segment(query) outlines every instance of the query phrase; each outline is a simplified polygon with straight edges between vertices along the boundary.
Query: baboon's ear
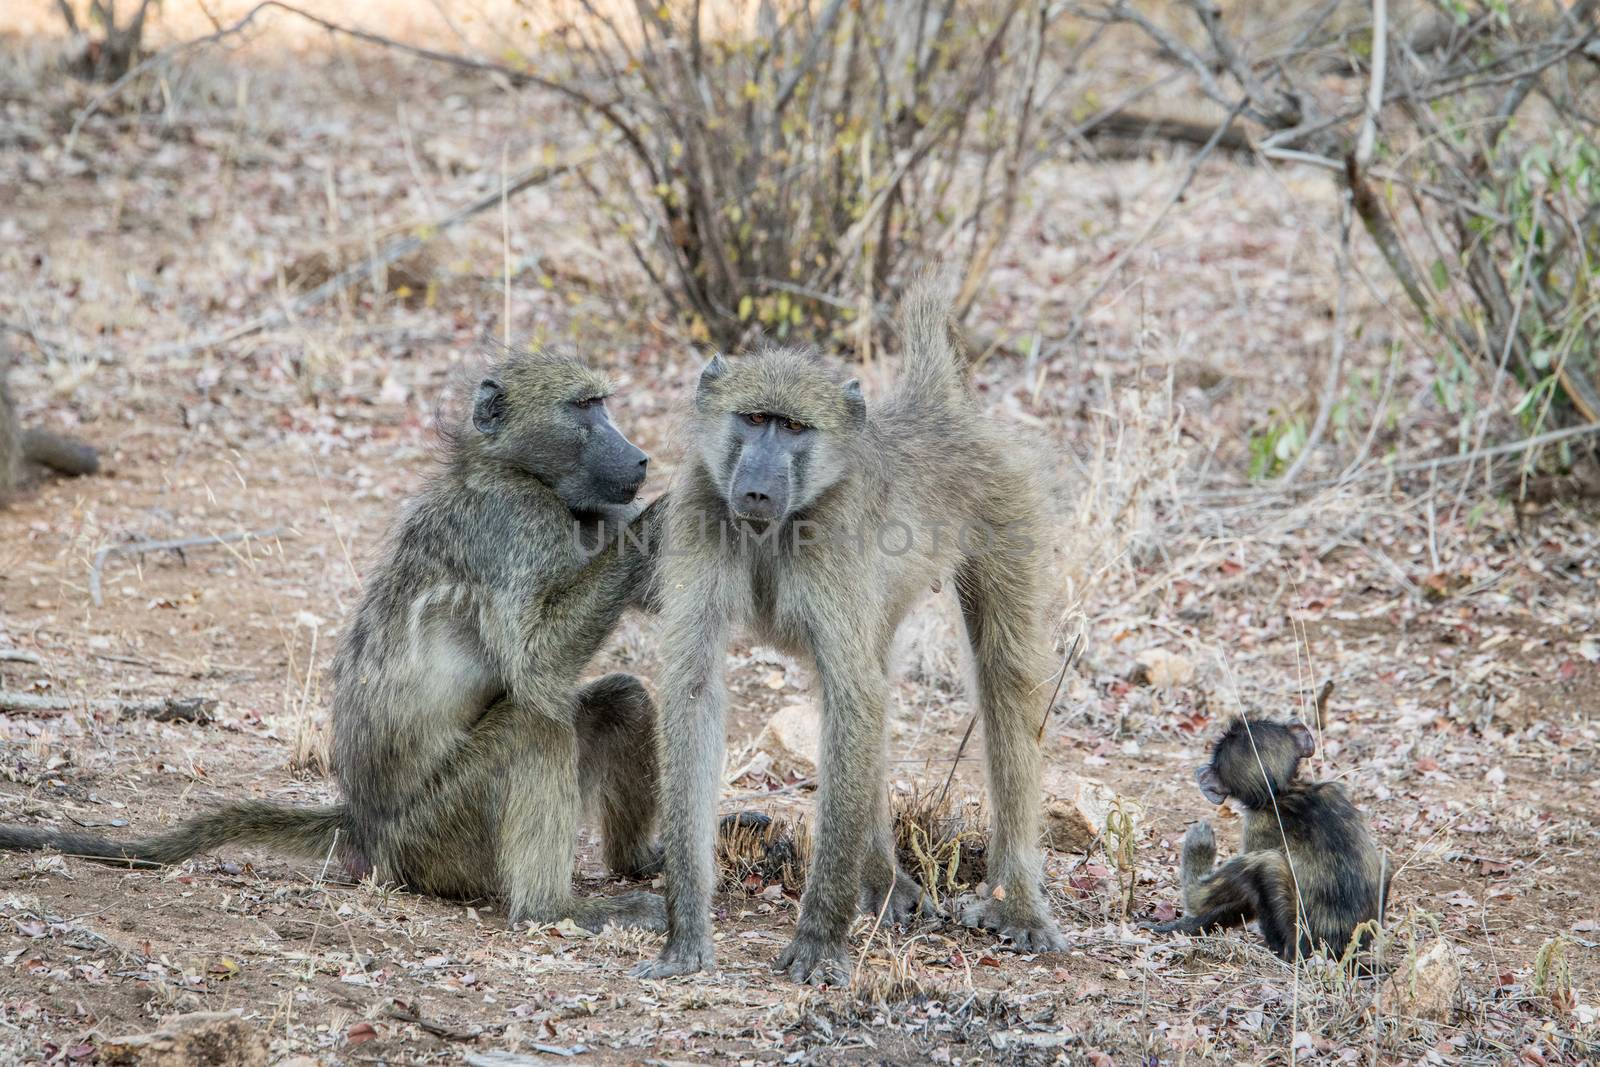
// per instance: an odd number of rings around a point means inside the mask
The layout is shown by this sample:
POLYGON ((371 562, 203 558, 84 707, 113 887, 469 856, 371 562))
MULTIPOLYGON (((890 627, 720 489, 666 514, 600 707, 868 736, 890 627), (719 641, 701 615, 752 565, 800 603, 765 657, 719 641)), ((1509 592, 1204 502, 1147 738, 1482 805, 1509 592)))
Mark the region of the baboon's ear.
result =
POLYGON ((1220 805, 1228 798, 1228 794, 1220 782, 1212 765, 1208 763, 1196 771, 1196 781, 1202 793, 1209 802, 1220 805))
POLYGON ((1297 755, 1301 758, 1307 758, 1314 754, 1316 747, 1315 737, 1310 729, 1302 723, 1297 721, 1289 724, 1289 732, 1295 744, 1297 755))
POLYGON ((859 379, 852 378, 843 385, 843 391, 848 416, 853 426, 858 429, 864 426, 866 417, 866 406, 859 379))
POLYGON ((697 400, 703 399, 718 380, 722 378, 727 370, 727 364, 720 354, 714 354, 702 369, 697 388, 697 400))
POLYGON ((507 414, 505 391, 501 383, 493 379, 486 378, 481 381, 476 392, 472 413, 472 423, 479 432, 492 437, 501 430, 507 414))

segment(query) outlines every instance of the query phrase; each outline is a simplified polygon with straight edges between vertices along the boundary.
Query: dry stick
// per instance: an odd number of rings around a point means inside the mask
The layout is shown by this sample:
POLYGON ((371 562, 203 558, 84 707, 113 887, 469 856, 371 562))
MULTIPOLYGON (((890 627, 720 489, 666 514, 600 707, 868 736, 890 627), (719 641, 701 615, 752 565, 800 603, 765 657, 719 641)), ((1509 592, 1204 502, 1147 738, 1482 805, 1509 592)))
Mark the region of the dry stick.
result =
POLYGON ((587 155, 577 160, 549 167, 541 166, 525 171, 514 180, 425 228, 426 237, 413 234, 392 241, 374 257, 342 271, 314 289, 298 297, 286 307, 279 307, 229 330, 192 341, 156 345, 141 351, 142 357, 171 357, 218 346, 288 323, 293 318, 422 247, 435 236, 501 203, 506 199, 534 186, 541 185, 569 171, 587 164, 593 155, 587 155))
POLYGON ((1303 483, 1297 486, 1277 488, 1242 487, 1235 489, 1204 490, 1183 495, 1185 502, 1245 497, 1256 498, 1346 486, 1372 477, 1429 471, 1462 463, 1474 462, 1480 459, 1524 452, 1549 444, 1577 437, 1600 434, 1600 422, 1560 429, 1495 446, 1438 458, 1391 465, 1382 465, 1336 477, 1303 483))
POLYGON ((1317 727, 1319 733, 1326 728, 1326 715, 1328 704, 1335 687, 1334 681, 1331 677, 1324 680, 1314 700, 1314 708, 1317 727))
POLYGON ((141 717, 160 722, 182 721, 202 724, 210 722, 218 702, 214 698, 198 697, 172 697, 149 700, 127 700, 103 699, 82 701, 55 694, 17 692, 0 690, 0 711, 31 713, 68 712, 83 709, 98 713, 109 713, 128 718, 141 717))
MULTIPOLYGON (((1038 737, 1042 741, 1045 723, 1059 693, 1066 673, 1077 657, 1083 643, 1083 636, 1079 632, 1063 658, 1063 663, 1052 695, 1045 708, 1044 717, 1039 730, 1038 737)), ((964 751, 974 730, 978 715, 976 710, 970 718, 951 763, 950 769, 935 806, 935 811, 942 806, 952 783, 954 773, 963 757, 964 751)))
POLYGON ((1084 640, 1082 631, 1076 634, 1064 658, 1063 663, 1050 699, 1047 703, 1036 737, 1037 743, 1042 743, 1049 716, 1063 685, 1065 676, 1069 669, 1074 666, 1080 655, 1084 640))
POLYGON ((0 662, 16 662, 34 665, 42 665, 43 661, 37 654, 16 648, 5 647, 0 649, 0 662))
POLYGON ((96 553, 92 564, 89 587, 92 601, 95 606, 101 606, 103 602, 101 587, 103 566, 110 556, 123 554, 181 550, 187 548, 230 544, 275 536, 283 527, 273 527, 263 530, 160 541, 139 541, 105 546, 96 553))
POLYGON ((1365 117, 1358 138, 1355 155, 1358 165, 1364 169, 1369 166, 1375 149, 1378 114, 1383 103, 1387 45, 1387 0, 1373 0, 1372 55, 1371 72, 1365 117))

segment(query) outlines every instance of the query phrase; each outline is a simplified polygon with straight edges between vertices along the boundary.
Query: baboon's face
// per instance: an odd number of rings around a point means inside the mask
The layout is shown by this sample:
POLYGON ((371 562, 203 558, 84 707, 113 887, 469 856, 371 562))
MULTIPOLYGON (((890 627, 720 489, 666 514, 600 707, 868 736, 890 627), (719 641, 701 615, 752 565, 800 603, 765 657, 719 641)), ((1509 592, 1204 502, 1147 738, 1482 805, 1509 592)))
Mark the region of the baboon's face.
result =
POLYGON ((1215 805, 1234 797, 1247 808, 1265 808, 1296 776, 1300 760, 1315 752, 1315 740, 1310 730, 1298 721, 1279 723, 1263 720, 1236 718, 1215 744, 1211 760, 1196 771, 1196 781, 1204 796, 1215 805))
POLYGON ((697 398, 701 459, 734 517, 760 523, 780 522, 806 509, 848 473, 866 413, 858 382, 836 382, 813 354, 790 349, 775 349, 757 353, 733 365, 716 356, 702 371, 697 398))
POLYGON ((479 384, 471 419, 487 453, 545 483, 576 513, 631 502, 645 478, 649 458, 612 424, 606 406, 608 382, 581 366, 556 360, 531 358, 503 365, 495 377, 486 378, 479 384))

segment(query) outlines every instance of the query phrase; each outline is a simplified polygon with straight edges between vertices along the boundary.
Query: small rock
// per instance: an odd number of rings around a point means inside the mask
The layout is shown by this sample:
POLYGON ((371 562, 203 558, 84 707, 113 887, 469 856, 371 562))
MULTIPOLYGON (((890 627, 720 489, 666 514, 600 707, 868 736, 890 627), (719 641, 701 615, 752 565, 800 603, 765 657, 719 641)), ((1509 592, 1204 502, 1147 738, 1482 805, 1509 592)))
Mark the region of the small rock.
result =
POLYGON ((116 1037, 100 1043, 101 1063, 117 1067, 266 1067, 268 1060, 268 1042, 265 1034, 235 1013, 196 1013, 169 1017, 158 1030, 145 1034, 116 1037))
POLYGON ((792 774, 802 778, 815 776, 820 748, 820 713, 813 704, 799 703, 784 707, 773 714, 757 740, 757 747, 771 755, 773 769, 780 774, 792 774))
POLYGON ((1151 648, 1140 652, 1137 657, 1137 664, 1130 678, 1136 684, 1143 684, 1158 688, 1172 688, 1188 684, 1194 677, 1195 670, 1193 665, 1186 657, 1158 648, 1151 648))
POLYGON ((1081 852, 1091 847, 1104 832, 1107 817, 1116 801, 1115 793, 1107 787, 1080 779, 1075 784, 1071 794, 1063 796, 1047 796, 1044 809, 1044 842, 1047 847, 1061 852, 1081 852))
POLYGON ((1454 951, 1445 941, 1435 941, 1431 946, 1404 963, 1389 980, 1387 994, 1403 1015, 1415 1018, 1444 1021, 1449 1018, 1461 986, 1460 968, 1454 951))

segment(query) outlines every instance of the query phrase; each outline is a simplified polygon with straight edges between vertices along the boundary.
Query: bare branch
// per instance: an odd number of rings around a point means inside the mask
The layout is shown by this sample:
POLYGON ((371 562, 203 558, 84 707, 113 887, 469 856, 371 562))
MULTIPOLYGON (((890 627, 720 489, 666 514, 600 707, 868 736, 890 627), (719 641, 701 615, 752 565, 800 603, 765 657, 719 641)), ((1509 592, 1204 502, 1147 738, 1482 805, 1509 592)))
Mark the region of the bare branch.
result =
POLYGON ((1382 106, 1386 65, 1388 22, 1386 0, 1373 0, 1372 61, 1366 111, 1355 151, 1355 161, 1359 168, 1366 169, 1371 163, 1376 141, 1378 114, 1382 106))
POLYGON ((96 606, 101 606, 103 602, 101 591, 102 571, 105 563, 111 556, 163 551, 181 551, 188 548, 230 544, 268 538, 281 532, 281 526, 263 530, 160 541, 140 541, 105 546, 96 553, 92 563, 89 587, 92 602, 96 606))

